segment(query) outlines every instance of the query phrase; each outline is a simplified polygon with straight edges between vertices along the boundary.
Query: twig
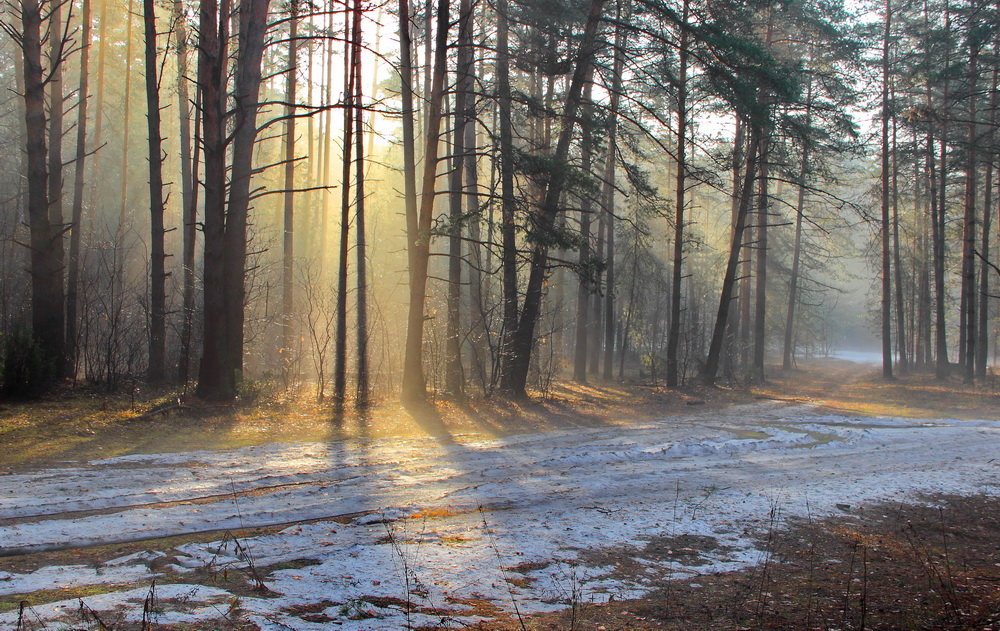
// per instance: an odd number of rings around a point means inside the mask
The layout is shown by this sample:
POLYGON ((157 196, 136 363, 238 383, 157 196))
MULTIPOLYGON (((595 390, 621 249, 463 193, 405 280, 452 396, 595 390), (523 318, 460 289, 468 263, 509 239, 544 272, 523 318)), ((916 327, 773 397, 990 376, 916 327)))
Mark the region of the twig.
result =
POLYGON ((406 623, 406 629, 412 629, 410 614, 412 606, 410 580, 410 573, 408 565, 408 561, 393 533, 388 519, 383 518, 382 522, 386 530, 388 539, 394 551, 399 557, 402 565, 404 578, 404 585, 406 597, 406 605, 405 609, 406 623))
POLYGON ((141 626, 142 631, 152 631, 152 620, 151 620, 155 605, 155 578, 151 583, 149 591, 145 599, 144 598, 141 626))
POLYGON ((527 631, 525 623, 519 609, 516 598, 513 591, 512 584, 508 578, 507 572, 504 567, 502 558, 492 533, 488 526, 482 506, 480 505, 478 509, 481 516, 484 529, 489 541, 490 546, 494 552, 498 561, 498 566, 507 589, 508 593, 510 599, 520 626, 522 631, 527 631))

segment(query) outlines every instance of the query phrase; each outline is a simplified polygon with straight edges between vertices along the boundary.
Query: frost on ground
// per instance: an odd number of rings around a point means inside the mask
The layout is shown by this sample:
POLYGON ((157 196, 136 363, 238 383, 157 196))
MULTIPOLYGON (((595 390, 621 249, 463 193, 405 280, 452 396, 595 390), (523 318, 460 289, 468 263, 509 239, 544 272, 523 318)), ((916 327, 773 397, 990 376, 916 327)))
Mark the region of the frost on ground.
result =
MULTIPOLYGON (((819 515, 867 501, 933 493, 994 493, 1000 484, 1000 421, 920 421, 826 416, 808 407, 768 402, 642 424, 528 434, 493 440, 469 437, 270 444, 234 450, 118 457, 74 466, 0 476, 0 555, 216 531, 196 542, 111 559, 100 565, 44 567, 29 573, 6 572, 0 557, 0 597, 60 588, 106 585, 101 594, 84 598, 86 606, 109 617, 140 620, 146 602, 153 602, 152 621, 163 624, 240 618, 263 629, 396 629, 411 625, 463 625, 496 613, 514 615, 565 607, 574 603, 638 597, 667 578, 745 567, 760 560, 759 538, 785 516, 819 515), (238 573, 266 589, 235 593, 210 584, 205 571, 238 573), (276 525, 267 535, 234 538, 225 531, 276 525)), ((72 625, 82 609, 77 599, 35 606, 25 614, 30 619, 72 625)), ((17 611, 0 615, 0 626, 13 626, 17 611)))

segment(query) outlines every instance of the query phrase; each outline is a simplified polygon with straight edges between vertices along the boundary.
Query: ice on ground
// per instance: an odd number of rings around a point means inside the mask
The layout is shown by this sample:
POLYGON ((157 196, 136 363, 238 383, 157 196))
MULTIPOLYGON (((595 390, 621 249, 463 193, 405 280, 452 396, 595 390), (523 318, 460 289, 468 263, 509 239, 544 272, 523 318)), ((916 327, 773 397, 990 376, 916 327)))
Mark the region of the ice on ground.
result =
MULTIPOLYGON (((342 629, 398 629, 408 624, 463 625, 493 611, 531 613, 579 603, 638 597, 667 578, 742 568, 760 561, 759 536, 772 525, 772 516, 817 515, 844 504, 933 492, 995 492, 1000 478, 999 421, 873 419, 821 414, 808 407, 766 402, 637 425, 546 432, 485 440, 386 439, 315 443, 277 443, 232 450, 117 457, 69 467, 0 476, 0 552, 45 550, 204 532, 203 541, 109 560, 99 567, 69 565, 19 573, 0 568, 0 595, 27 594, 44 589, 108 584, 108 593, 83 599, 89 607, 134 617, 154 578, 173 582, 157 586, 159 615, 173 622, 241 617, 264 629, 323 629, 336 622, 342 629), (213 571, 261 579, 269 593, 242 595, 198 585, 213 571), (211 532, 273 526, 268 533, 246 538, 211 532)), ((76 600, 35 607, 34 616, 72 626, 76 600)), ((16 622, 16 612, 0 615, 0 626, 16 622)))

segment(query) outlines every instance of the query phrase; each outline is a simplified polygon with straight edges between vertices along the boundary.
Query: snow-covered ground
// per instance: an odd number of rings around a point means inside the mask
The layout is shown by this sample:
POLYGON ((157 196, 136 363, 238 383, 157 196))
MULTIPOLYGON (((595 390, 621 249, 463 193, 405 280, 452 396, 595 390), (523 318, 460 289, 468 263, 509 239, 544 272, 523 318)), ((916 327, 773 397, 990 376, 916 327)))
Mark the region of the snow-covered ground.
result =
MULTIPOLYGON (((109 584, 108 592, 83 599, 92 610, 138 619, 155 578, 156 623, 241 617, 265 629, 398 629, 410 624, 468 624, 491 607, 524 614, 586 602, 639 596, 663 578, 738 568, 761 560, 756 539, 773 523, 772 516, 819 515, 864 501, 915 496, 921 492, 995 493, 1000 486, 1000 421, 921 421, 830 416, 806 406, 764 402, 639 424, 527 434, 492 440, 473 437, 353 440, 331 443, 275 443, 235 450, 128 456, 0 477, 0 554, 150 539, 170 535, 274 525, 273 533, 235 540, 220 531, 171 549, 153 549, 94 565, 46 567, 30 573, 7 572, 0 556, 0 595, 27 594, 44 589, 109 584), (252 565, 270 592, 261 595, 233 594, 205 580, 215 572, 250 575, 252 565), (693 539, 682 535, 699 535, 700 546, 663 555, 661 550, 693 539), (631 560, 629 572, 615 565, 617 559, 631 560), (646 554, 656 544, 661 554, 646 554)), ((51 629, 78 620, 78 600, 35 606, 28 618, 47 620, 51 629)), ((0 615, 0 627, 13 626, 18 616, 16 612, 0 615)))

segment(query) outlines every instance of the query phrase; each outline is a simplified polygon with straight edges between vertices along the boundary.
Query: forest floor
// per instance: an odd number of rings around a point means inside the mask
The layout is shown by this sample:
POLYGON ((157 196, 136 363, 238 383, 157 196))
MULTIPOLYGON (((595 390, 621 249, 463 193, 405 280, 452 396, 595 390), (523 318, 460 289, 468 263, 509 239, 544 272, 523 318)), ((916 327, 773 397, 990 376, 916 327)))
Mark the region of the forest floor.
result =
POLYGON ((229 408, 209 407, 157 393, 127 399, 76 395, 0 409, 0 628, 141 628, 144 620, 157 628, 378 629, 457 627, 537 629, 983 627, 994 624, 1000 597, 1000 419, 1000 393, 994 382, 974 387, 913 375, 886 383, 872 366, 829 359, 784 374, 776 370, 767 386, 750 390, 559 385, 537 403, 440 403, 414 418, 392 404, 332 421, 328 408, 302 397, 260 396, 255 403, 229 408))

